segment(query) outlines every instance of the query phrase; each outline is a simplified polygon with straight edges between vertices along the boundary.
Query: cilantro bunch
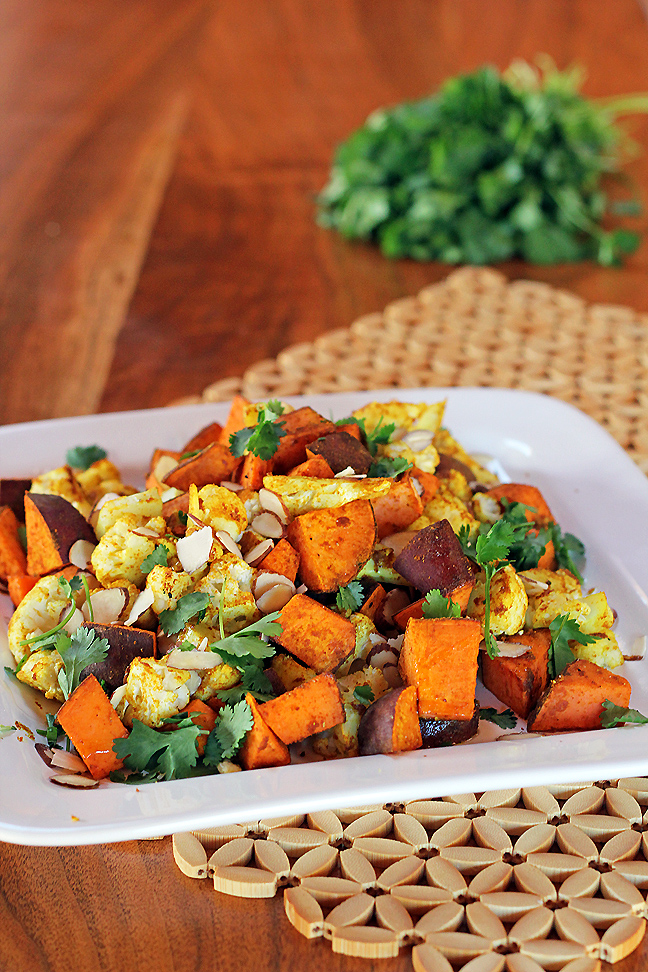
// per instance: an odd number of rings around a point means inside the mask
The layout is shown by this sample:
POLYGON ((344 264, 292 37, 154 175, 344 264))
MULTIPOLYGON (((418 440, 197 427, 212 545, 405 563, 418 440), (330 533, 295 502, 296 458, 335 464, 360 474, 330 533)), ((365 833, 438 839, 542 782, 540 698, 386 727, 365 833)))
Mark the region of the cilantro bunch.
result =
POLYGON ((286 435, 285 422, 277 421, 284 411, 284 406, 277 400, 272 400, 260 407, 256 424, 242 429, 231 435, 229 440, 230 450, 235 457, 242 457, 247 450, 263 460, 270 460, 277 450, 281 438, 286 435))
POLYGON ((516 62, 503 74, 491 66, 448 79, 436 95, 377 111, 337 149, 329 181, 319 197, 319 223, 339 230, 346 237, 375 241, 387 257, 485 265, 518 257, 533 263, 548 264, 589 258, 610 266, 638 247, 639 235, 624 229, 603 229, 605 214, 637 215, 642 211, 633 199, 612 204, 604 188, 604 176, 619 176, 622 159, 628 144, 615 120, 622 114, 647 110, 648 98, 641 95, 596 102, 581 95, 582 72, 575 68, 562 72, 546 57, 540 71, 525 62, 516 62))

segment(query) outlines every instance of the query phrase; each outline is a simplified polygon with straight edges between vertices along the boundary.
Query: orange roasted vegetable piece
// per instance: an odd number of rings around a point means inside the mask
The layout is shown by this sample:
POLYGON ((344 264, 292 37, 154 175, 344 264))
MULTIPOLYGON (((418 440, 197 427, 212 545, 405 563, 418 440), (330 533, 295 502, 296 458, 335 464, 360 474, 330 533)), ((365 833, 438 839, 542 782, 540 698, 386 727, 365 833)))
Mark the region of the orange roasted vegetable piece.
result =
POLYGON ((286 539, 281 539, 258 565, 258 569, 273 572, 288 578, 294 583, 296 578, 299 565, 299 555, 286 539))
POLYGON ((75 507, 61 496, 48 494, 28 493, 25 497, 26 530, 27 542, 27 573, 33 576, 41 576, 59 569, 69 563, 69 552, 74 543, 81 538, 96 545, 96 536, 93 529, 75 507))
MULTIPOLYGON (((191 701, 182 714, 190 718, 195 725, 207 732, 197 737, 196 742, 196 748, 200 756, 203 755, 208 735, 215 726, 217 715, 217 711, 202 701, 196 699, 191 701)), ((177 729, 177 725, 170 724, 167 728, 171 731, 177 729)))
POLYGON ((324 456, 320 455, 315 455, 311 458, 309 458, 304 462, 294 467, 288 471, 287 475, 292 477, 297 476, 301 477, 320 478, 334 478, 334 473, 324 456))
POLYGON ((242 465, 239 471, 239 483, 246 488, 257 491, 262 488, 264 476, 269 475, 273 469, 273 460, 264 460, 260 458, 253 453, 247 453, 244 458, 242 465))
POLYGON ((274 766, 288 765, 291 761, 290 754, 287 747, 269 727, 262 717, 259 706, 253 696, 248 693, 245 698, 252 712, 254 722, 252 728, 248 731, 239 753, 241 763, 246 770, 274 766))
POLYGON ((56 719, 75 747, 94 779, 100 779, 106 777, 113 771, 120 768, 123 764, 113 751, 113 743, 115 739, 128 737, 129 733, 122 723, 97 679, 94 675, 89 675, 78 686, 58 711, 56 719))
MULTIPOLYGON (((393 620, 400 630, 404 631, 410 618, 423 618, 423 597, 404 608, 393 616, 393 620)), ((459 605, 461 613, 464 614, 467 607, 474 584, 470 583, 462 586, 446 595, 448 599, 454 603, 459 605)))
POLYGON ((284 474, 296 465, 306 460, 306 446, 319 437, 337 431, 334 423, 324 418, 309 407, 304 407, 283 415, 277 421, 283 424, 282 429, 286 434, 280 438, 278 447, 273 457, 274 472, 279 475, 284 474))
POLYGON ((405 530, 423 513, 423 503, 409 476, 405 476, 402 480, 393 482, 388 493, 372 501, 376 521, 377 537, 381 539, 393 533, 405 530))
POLYGON ((468 720, 473 716, 479 646, 482 637, 481 626, 478 621, 464 618, 410 619, 406 629, 399 661, 399 670, 405 685, 415 685, 418 691, 419 715, 424 718, 459 720, 468 720))
POLYGON ((203 428, 184 445, 180 452, 181 455, 203 449, 212 443, 221 441, 220 437, 223 430, 222 426, 218 422, 213 422, 203 428))
POLYGON ((376 538, 375 518, 370 500, 359 499, 338 507, 312 511, 295 518, 288 527, 287 538, 300 555, 300 577, 310 590, 322 592, 336 590, 353 579, 371 556, 376 538))
MULTIPOLYGON (((539 527, 545 527, 555 522, 554 518, 539 489, 528 484, 510 483, 501 483, 487 491, 485 495, 500 501, 504 499, 511 503, 518 502, 532 508, 525 511, 526 519, 534 522, 539 527)), ((557 564, 553 541, 549 540, 543 553, 538 562, 538 567, 554 570, 557 564)))
POLYGON ((235 458, 231 453, 228 448, 220 443, 213 443, 195 456, 189 458, 182 462, 165 477, 164 481, 165 485, 186 491, 192 483, 198 488, 210 484, 217 484, 223 481, 231 481, 241 462, 240 458, 235 458))
POLYGON ((13 575, 26 574, 27 570, 27 563, 26 556, 18 538, 18 521, 12 509, 8 506, 2 506, 0 510, 0 578, 6 580, 13 575))
POLYGON ((242 396, 236 395, 232 401, 229 414, 225 425, 220 432, 219 442, 229 448, 231 436, 247 426, 246 418, 247 410, 250 405, 250 401, 242 396))
POLYGON ((168 487, 163 481, 164 475, 169 473, 174 466, 169 463, 163 471, 161 477, 157 467, 161 460, 166 457, 176 465, 179 461, 182 453, 175 451, 159 449, 155 449, 151 459, 149 470, 145 482, 146 490, 156 489, 161 493, 165 491, 168 487))
POLYGON ((15 607, 17 607, 28 592, 34 587, 39 578, 26 574, 13 574, 7 580, 8 593, 15 607))
POLYGON ((345 722, 345 715, 337 683, 333 675, 321 674, 259 707, 261 717, 280 739, 287 745, 345 722))
POLYGON ((586 660, 580 659, 569 664, 558 678, 550 684, 530 714, 527 723, 528 731, 545 732, 565 732, 579 730, 600 729, 604 701, 608 700, 620 707, 627 708, 630 702, 631 686, 626 679, 586 660))
POLYGON ((367 617, 374 622, 377 616, 381 610, 387 596, 387 592, 381 584, 378 583, 360 609, 359 613, 367 617))
POLYGON ((425 472, 414 466, 408 475, 416 479, 422 488, 422 492, 420 496, 421 501, 424 507, 429 502, 438 490, 440 482, 440 478, 431 473, 425 472))
POLYGON ((305 595, 299 594, 292 597, 282 610, 277 622, 282 626, 282 633, 274 638, 279 644, 309 667, 320 673, 333 671, 355 650, 356 638, 354 625, 346 618, 305 595))
POLYGON ((522 718, 526 719, 546 687, 548 676, 547 672, 548 656, 551 640, 549 628, 543 628, 504 638, 500 640, 528 645, 530 650, 524 654, 517 657, 506 657, 502 655, 491 658, 484 652, 481 661, 481 678, 484 686, 522 718))
POLYGON ((417 692, 414 686, 390 690, 369 706, 363 715, 358 730, 358 739, 360 755, 368 755, 409 751, 422 747, 422 739, 417 706, 417 692))

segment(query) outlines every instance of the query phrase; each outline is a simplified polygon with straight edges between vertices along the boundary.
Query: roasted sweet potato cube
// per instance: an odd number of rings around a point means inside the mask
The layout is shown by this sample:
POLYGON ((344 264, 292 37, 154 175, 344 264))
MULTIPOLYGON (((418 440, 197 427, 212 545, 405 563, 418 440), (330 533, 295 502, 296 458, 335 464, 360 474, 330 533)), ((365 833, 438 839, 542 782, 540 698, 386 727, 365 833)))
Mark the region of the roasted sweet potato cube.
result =
POLYGON ((359 751, 361 755, 367 755, 415 750, 421 747, 422 741, 417 704, 417 695, 415 686, 391 689, 369 706, 363 715, 358 730, 359 751))
POLYGON ((297 594, 282 609, 278 622, 282 627, 282 633, 274 638, 283 647, 302 662, 319 673, 334 671, 355 648, 356 637, 355 628, 352 622, 304 594, 297 594))
POLYGON ((239 754, 241 763, 246 770, 274 766, 281 766, 290 764, 290 754, 287 747, 270 728, 262 717, 259 706, 253 696, 249 692, 246 696, 246 700, 253 714, 254 722, 252 727, 247 733, 239 754))
POLYGON ((240 395, 235 395, 232 401, 229 414, 225 425, 222 429, 219 436, 219 442, 229 448, 231 435, 239 431, 247 425, 247 410, 251 403, 248 399, 240 395))
POLYGON ((543 628, 501 639, 506 641, 528 645, 529 651, 517 657, 507 657, 500 655, 493 658, 484 653, 481 660, 481 678, 484 685, 497 698, 525 720, 547 686, 547 666, 551 637, 549 629, 543 628))
MULTIPOLYGON (((538 527, 545 527, 555 522, 554 518, 540 490, 533 486, 527 484, 511 483, 501 483, 488 490, 486 495, 500 501, 504 499, 511 503, 518 502, 531 508, 525 512, 527 520, 535 522, 538 527)), ((538 567, 549 569, 554 569, 556 565, 555 551, 553 541, 549 540, 544 551, 539 560, 538 567)), ((537 529, 531 532, 537 533, 537 529)))
POLYGON ((246 488, 257 491, 263 487, 263 477, 271 473, 273 468, 273 459, 263 460, 251 452, 245 455, 239 471, 239 483, 246 488))
MULTIPOLYGON (((410 618, 422 618, 424 598, 421 598, 394 614, 393 620, 399 629, 404 631, 410 618)), ((461 613, 464 614, 468 604, 473 587, 473 583, 469 583, 445 596, 454 603, 459 605, 461 613)))
POLYGON ((631 686, 626 679, 586 660, 580 659, 569 664, 558 678, 550 684, 528 717, 527 726, 529 731, 544 732, 563 732, 582 730, 600 729, 604 701, 608 700, 620 707, 627 708, 630 702, 631 686))
POLYGON ((175 536, 184 536, 186 532, 186 517, 180 517, 180 513, 187 514, 189 507, 189 492, 186 491, 171 499, 164 502, 162 509, 162 514, 165 519, 170 530, 175 536))
POLYGON ((298 553, 287 540, 281 539, 258 565, 259 569, 276 573, 289 578, 294 584, 298 571, 300 558, 298 553))
MULTIPOLYGON (((206 703, 194 698, 188 705, 184 711, 184 714, 191 719, 194 724, 204 731, 196 740, 196 748, 200 756, 203 755, 207 740, 208 735, 213 729, 215 725, 217 717, 217 711, 206 703)), ((170 731, 178 728, 172 724, 169 727, 170 731)))
POLYGON ((376 520, 377 534, 379 540, 393 533, 406 530, 423 512, 423 503, 409 476, 405 476, 402 480, 395 481, 386 495, 379 497, 372 503, 376 520))
POLYGON ((27 573, 27 562, 25 554, 18 537, 18 521, 12 509, 8 506, 2 506, 0 510, 0 579, 6 580, 13 575, 23 575, 27 573))
POLYGON ((73 743, 94 779, 101 779, 122 766, 122 762, 113 751, 114 739, 127 737, 129 733, 122 723, 96 677, 92 675, 82 681, 58 711, 56 720, 73 743))
POLYGON ((324 457, 335 474, 350 467, 358 474, 367 474, 373 461, 372 456, 364 445, 354 436, 338 429, 332 434, 319 437, 307 447, 306 453, 309 458, 319 455, 324 457))
POLYGON ((26 532, 27 538, 27 572, 33 576, 40 576, 59 569, 69 563, 69 552, 73 544, 80 539, 96 544, 96 536, 93 529, 78 510, 61 496, 49 494, 30 493, 25 495, 26 532))
POLYGON ((436 589, 446 597, 456 590, 474 582, 474 569, 472 563, 464 554, 461 545, 448 520, 444 519, 419 531, 394 560, 394 568, 415 587, 424 594, 436 589))
POLYGON ((227 447, 219 443, 213 443, 195 456, 189 458, 182 462, 165 477, 164 484, 186 491, 192 483, 199 489, 203 486, 232 480, 242 460, 233 456, 227 447))
POLYGON ((421 501, 424 507, 431 500, 438 490, 440 480, 435 474, 429 473, 419 469, 415 465, 410 472, 410 477, 416 479, 422 489, 420 496, 421 501))
POLYGON ((424 718, 468 720, 473 715, 479 647, 482 635, 480 622, 464 618, 444 619, 410 619, 406 629, 399 661, 399 671, 405 684, 417 686, 420 716, 424 718))
POLYGON ((259 706, 260 713, 264 721, 286 745, 299 741, 313 734, 331 728, 344 722, 345 714, 337 682, 332 675, 320 674, 309 681, 259 706))
POLYGON ((212 422, 201 429, 193 437, 188 440, 180 451, 180 455, 201 450, 215 442, 221 441, 220 436, 224 428, 217 422, 212 422))
POLYGON ((315 455, 289 470, 287 474, 290 477, 297 477, 320 478, 325 479, 334 478, 334 474, 328 463, 324 457, 320 455, 315 455))
POLYGON ((363 614, 371 620, 374 621, 381 610, 387 596, 387 592, 381 584, 377 584, 367 599, 362 606, 359 613, 363 614))
POLYGON ((323 592, 336 590, 353 579, 371 556, 375 542, 375 522, 371 501, 360 498, 342 506, 313 511, 297 517, 289 524, 287 534, 290 542, 300 555, 300 577, 310 590, 323 592))
POLYGON ((296 465, 306 460, 306 447, 320 436, 329 434, 337 431, 334 423, 324 418, 309 407, 303 407, 280 417, 276 422, 283 423, 282 429, 286 434, 280 438, 279 444, 274 456, 274 472, 282 475, 296 465))
POLYGON ((164 482, 164 477, 175 468, 180 460, 182 453, 175 451, 156 448, 151 458, 149 469, 145 482, 146 490, 157 489, 161 493, 165 491, 168 487, 164 482))

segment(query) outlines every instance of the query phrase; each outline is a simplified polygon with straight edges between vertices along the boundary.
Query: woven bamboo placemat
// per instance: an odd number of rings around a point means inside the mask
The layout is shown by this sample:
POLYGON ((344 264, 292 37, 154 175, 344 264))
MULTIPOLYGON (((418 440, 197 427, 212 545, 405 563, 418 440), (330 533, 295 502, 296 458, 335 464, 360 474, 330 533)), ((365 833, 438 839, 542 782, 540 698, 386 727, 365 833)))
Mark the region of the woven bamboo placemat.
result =
POLYGON ((622 306, 590 304, 573 294, 546 284, 522 280, 509 283, 501 273, 484 268, 460 268, 440 282, 388 305, 383 312, 362 316, 348 328, 334 330, 309 343, 291 345, 275 358, 257 362, 240 377, 220 380, 207 387, 198 401, 225 401, 238 392, 255 401, 277 396, 370 389, 382 387, 485 386, 517 388, 548 394, 575 405, 606 428, 648 474, 648 316, 622 306))

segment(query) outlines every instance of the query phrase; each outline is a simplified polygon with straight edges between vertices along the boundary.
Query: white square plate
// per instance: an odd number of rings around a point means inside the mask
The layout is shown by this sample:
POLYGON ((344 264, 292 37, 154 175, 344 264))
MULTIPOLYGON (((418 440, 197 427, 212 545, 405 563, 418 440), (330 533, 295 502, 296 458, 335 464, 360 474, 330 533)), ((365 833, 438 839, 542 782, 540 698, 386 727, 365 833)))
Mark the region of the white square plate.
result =
MULTIPOLYGON (((157 836, 201 827, 334 807, 372 804, 513 786, 600 779, 648 774, 648 726, 495 741, 500 729, 484 723, 477 743, 451 748, 305 764, 139 786, 103 782, 96 790, 77 791, 51 785, 50 774, 24 731, 0 738, 0 840, 33 845, 76 845, 157 836)), ((323 414, 339 418, 371 400, 433 401, 448 399, 444 423, 469 451, 494 455, 504 478, 538 485, 562 528, 582 538, 587 548, 586 588, 603 589, 618 614, 617 637, 624 648, 648 632, 648 481, 615 441, 589 417, 563 402, 535 394, 503 389, 425 389, 323 395, 288 400, 295 405, 309 404, 323 414)), ((0 476, 26 478, 62 464, 68 447, 100 443, 123 472, 124 480, 140 487, 154 446, 176 449, 207 422, 226 418, 228 405, 214 404, 82 417, 0 428, 0 476)), ((22 723, 34 729, 44 725, 42 697, 0 671, 0 724, 22 723)), ((648 661, 627 663, 620 671, 632 682, 632 706, 648 714, 648 661)), ((12 663, 6 644, 6 627, 0 622, 0 658, 3 665, 12 663)), ((502 707, 482 689, 482 701, 502 707)), ((12 607, 4 597, 3 612, 7 620, 12 607)))

